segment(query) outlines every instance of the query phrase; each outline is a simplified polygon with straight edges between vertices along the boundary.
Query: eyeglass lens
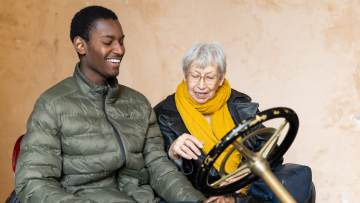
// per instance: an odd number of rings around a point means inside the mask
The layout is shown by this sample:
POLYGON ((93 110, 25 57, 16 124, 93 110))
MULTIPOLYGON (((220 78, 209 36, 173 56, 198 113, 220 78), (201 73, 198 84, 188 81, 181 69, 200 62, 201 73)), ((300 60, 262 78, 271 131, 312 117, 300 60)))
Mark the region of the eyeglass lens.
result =
POLYGON ((199 83, 202 78, 204 78, 204 82, 208 85, 212 85, 215 84, 217 78, 216 75, 214 75, 208 74, 210 75, 205 75, 203 76, 198 73, 189 73, 189 81, 193 83, 199 83))

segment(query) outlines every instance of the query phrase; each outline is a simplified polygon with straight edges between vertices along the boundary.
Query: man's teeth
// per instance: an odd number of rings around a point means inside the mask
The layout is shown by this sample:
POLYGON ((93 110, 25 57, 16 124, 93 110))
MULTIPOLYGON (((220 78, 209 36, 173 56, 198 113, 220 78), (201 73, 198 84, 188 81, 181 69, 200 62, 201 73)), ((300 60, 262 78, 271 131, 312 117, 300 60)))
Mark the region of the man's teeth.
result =
POLYGON ((120 63, 120 60, 118 59, 107 59, 108 62, 115 63, 120 63))

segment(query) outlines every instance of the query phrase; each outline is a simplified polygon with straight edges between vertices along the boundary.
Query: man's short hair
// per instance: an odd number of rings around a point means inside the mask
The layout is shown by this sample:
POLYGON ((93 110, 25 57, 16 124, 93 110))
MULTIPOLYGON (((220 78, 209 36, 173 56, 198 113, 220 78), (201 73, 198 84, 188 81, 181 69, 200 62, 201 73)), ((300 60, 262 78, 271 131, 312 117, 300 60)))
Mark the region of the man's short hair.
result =
POLYGON ((99 6, 90 6, 85 8, 84 8, 77 13, 75 15, 73 18, 71 23, 70 34, 71 41, 73 42, 75 37, 78 36, 85 40, 87 42, 88 42, 90 38, 89 33, 90 29, 95 27, 96 21, 100 19, 111 19, 116 20, 118 19, 115 13, 112 11, 106 8, 99 6))

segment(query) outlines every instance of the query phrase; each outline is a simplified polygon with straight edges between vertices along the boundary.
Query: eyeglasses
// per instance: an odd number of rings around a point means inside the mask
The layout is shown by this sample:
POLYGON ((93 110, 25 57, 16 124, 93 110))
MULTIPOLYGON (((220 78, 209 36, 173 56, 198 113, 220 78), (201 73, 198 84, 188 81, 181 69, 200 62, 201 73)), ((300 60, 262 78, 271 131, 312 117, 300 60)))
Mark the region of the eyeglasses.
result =
POLYGON ((191 72, 188 74, 188 78, 189 82, 194 83, 199 83, 202 78, 204 78, 205 85, 206 84, 211 86, 214 85, 216 83, 219 77, 219 75, 212 75, 210 74, 206 75, 202 75, 198 73, 195 72, 191 72))

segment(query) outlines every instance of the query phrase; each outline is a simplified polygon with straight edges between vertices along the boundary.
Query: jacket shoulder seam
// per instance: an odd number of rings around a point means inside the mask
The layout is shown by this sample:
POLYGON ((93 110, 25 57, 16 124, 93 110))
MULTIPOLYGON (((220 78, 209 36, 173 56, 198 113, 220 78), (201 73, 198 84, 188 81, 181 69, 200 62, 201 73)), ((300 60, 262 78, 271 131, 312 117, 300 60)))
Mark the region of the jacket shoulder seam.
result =
POLYGON ((162 104, 166 101, 164 100, 159 103, 154 107, 153 106, 154 110, 155 110, 159 108, 161 105, 162 107, 162 104))
POLYGON ((71 78, 71 77, 68 78, 51 87, 43 93, 40 95, 39 100, 40 98, 44 101, 50 105, 51 105, 58 100, 66 96, 74 93, 75 92, 79 91, 79 89, 77 88, 63 94, 57 95, 59 94, 56 94, 51 97, 50 97, 47 95, 54 91, 53 89, 54 89, 58 86, 65 85, 62 83, 66 83, 64 81, 71 78))

